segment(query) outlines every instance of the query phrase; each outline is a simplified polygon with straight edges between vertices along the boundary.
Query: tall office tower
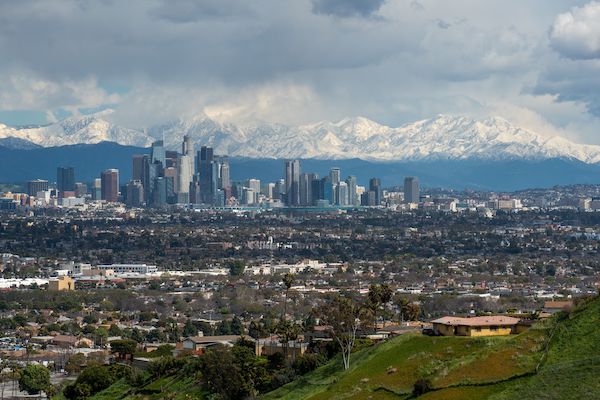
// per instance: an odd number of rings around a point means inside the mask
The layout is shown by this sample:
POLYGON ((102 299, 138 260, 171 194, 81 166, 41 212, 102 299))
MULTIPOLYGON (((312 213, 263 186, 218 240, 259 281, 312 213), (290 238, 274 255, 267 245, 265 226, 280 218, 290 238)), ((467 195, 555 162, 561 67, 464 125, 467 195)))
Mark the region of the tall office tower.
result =
POLYGON ((348 205, 355 206, 359 204, 357 193, 357 178, 354 176, 348 176, 348 177, 345 182, 346 182, 348 189, 348 205))
POLYGON ((151 163, 155 163, 157 162, 161 163, 163 169, 166 165, 166 152, 164 147, 164 143, 161 139, 157 141, 153 142, 151 148, 151 163))
POLYGON ((323 199, 323 187, 322 183, 317 174, 313 175, 315 176, 311 183, 311 200, 310 205, 316 205, 317 200, 323 199))
POLYGON ((199 179, 198 173, 193 176, 192 182, 190 186, 189 198, 189 202, 193 204, 200 204, 201 202, 199 179))
POLYGON ((411 203, 419 203, 420 199, 419 187, 419 183, 418 178, 414 177, 406 177, 404 180, 404 202, 408 204, 411 203))
POLYGON ((176 192, 178 189, 177 184, 178 172, 176 168, 174 167, 168 167, 164 169, 163 173, 163 177, 168 178, 169 178, 171 183, 170 184, 171 191, 176 192))
POLYGON ((252 188, 246 187, 244 188, 243 189, 242 200, 242 204, 247 205, 253 205, 257 203, 257 194, 252 188))
POLYGON ((276 184, 274 183, 268 183, 265 188, 265 196, 269 199, 274 199, 274 195, 276 184))
POLYGON ((93 183, 92 194, 92 199, 95 200, 99 200, 102 198, 101 191, 101 178, 95 178, 93 183))
POLYGON ((312 190, 311 185, 311 179, 310 174, 306 173, 302 173, 300 176, 299 188, 300 198, 300 204, 305 206, 311 204, 311 194, 312 190))
POLYGON ((27 184, 27 194, 30 196, 36 196, 38 192, 43 191, 47 191, 49 186, 47 180, 35 179, 37 180, 28 181, 27 184))
POLYGON ((152 202, 153 207, 164 207, 167 203, 167 178, 163 177, 156 177, 154 181, 154 190, 152 194, 153 197, 152 202))
POLYGON ((131 180, 126 186, 126 195, 125 201, 128 206, 133 207, 138 207, 142 205, 144 201, 144 190, 141 180, 131 180))
POLYGON ((214 159, 213 149, 203 145, 198 153, 198 165, 197 165, 199 177, 200 191, 200 195, 203 203, 208 204, 214 204, 214 197, 218 188, 218 169, 214 159))
POLYGON ((216 193, 214 197, 214 201, 213 205, 217 207, 224 207, 226 204, 226 193, 225 191, 221 189, 217 189, 216 193))
POLYGON ((183 139, 182 148, 182 155, 184 155, 189 156, 192 160, 193 162, 194 152, 194 146, 192 140, 192 138, 188 135, 184 135, 183 139))
POLYGON ((341 169, 337 167, 335 167, 330 169, 330 177, 333 184, 336 185, 340 183, 341 179, 341 169))
POLYGON ((78 183, 75 184, 75 196, 78 197, 84 197, 87 193, 87 184, 78 182, 78 183))
POLYGON ((327 200, 331 206, 332 205, 335 204, 335 187, 332 182, 330 176, 326 176, 321 179, 321 188, 320 190, 321 198, 317 200, 327 200))
POLYGON ((60 197, 62 192, 74 192, 75 188, 75 176, 73 167, 57 167, 57 188, 59 192, 60 197))
POLYGON ((177 171, 177 192, 185 195, 179 197, 184 200, 186 194, 189 194, 190 185, 192 181, 193 173, 193 159, 188 155, 181 155, 179 159, 177 171))
POLYGON ((280 201, 285 203, 286 201, 286 188, 285 181, 284 179, 280 179, 276 182, 275 183, 275 187, 273 193, 273 199, 276 200, 280 200, 280 201))
POLYGON ((348 204, 348 187, 347 183, 342 181, 343 182, 339 182, 336 186, 336 204, 342 206, 347 206, 348 204))
POLYGON ((102 200, 106 200, 108 202, 118 202, 119 177, 119 173, 118 169, 107 169, 101 173, 101 196, 102 200))
POLYGON ((172 167, 176 167, 178 162, 179 154, 177 151, 170 151, 168 150, 164 153, 166 154, 165 159, 165 165, 164 163, 165 168, 172 167))
POLYGON ((201 163, 203 162, 214 161, 214 156, 213 149, 210 147, 204 146, 203 145, 199 151, 197 151, 197 168, 196 172, 199 173, 200 171, 201 163))
POLYGON ((364 206, 373 206, 378 205, 376 202, 376 192, 371 190, 367 191, 365 191, 361 196, 361 205, 364 206))
POLYGON ((260 192, 261 190, 261 181, 257 179, 248 179, 246 183, 246 186, 254 191, 254 192, 257 196, 260 192))
POLYGON ((375 205, 379 206, 381 203, 382 197, 382 193, 381 182, 379 178, 371 178, 369 182, 369 191, 373 191, 375 194, 375 205))
POLYGON ((226 191, 231 188, 230 171, 230 167, 228 159, 226 156, 220 158, 219 165, 219 188, 220 188, 226 191))
POLYGON ((144 172, 145 159, 149 156, 140 154, 136 154, 132 156, 132 179, 135 180, 140 180, 140 182, 143 178, 144 172))
POLYGON ((291 160, 285 162, 285 186, 287 202, 287 205, 292 206, 296 206, 300 204, 300 196, 299 189, 301 169, 299 160, 291 160))

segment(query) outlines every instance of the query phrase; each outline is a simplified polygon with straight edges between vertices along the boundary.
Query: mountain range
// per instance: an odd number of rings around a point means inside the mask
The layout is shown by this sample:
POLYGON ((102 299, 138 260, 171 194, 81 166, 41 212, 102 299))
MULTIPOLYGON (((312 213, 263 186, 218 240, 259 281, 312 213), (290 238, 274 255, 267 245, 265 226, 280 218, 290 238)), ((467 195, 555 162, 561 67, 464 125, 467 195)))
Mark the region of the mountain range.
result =
POLYGON ((373 161, 485 160, 489 161, 566 159, 591 164, 600 163, 600 146, 579 144, 560 137, 547 137, 527 129, 516 126, 499 116, 478 120, 461 116, 440 115, 434 118, 418 121, 394 128, 383 125, 362 117, 344 119, 338 122, 323 122, 299 126, 265 123, 237 125, 232 123, 220 123, 203 115, 187 120, 179 119, 152 126, 146 129, 133 129, 111 123, 111 109, 96 114, 72 117, 44 126, 17 128, 0 124, 0 146, 12 148, 50 147, 79 144, 94 144, 104 142, 113 142, 128 146, 149 147, 154 140, 163 139, 167 148, 178 149, 184 135, 190 135, 197 146, 206 145, 214 147, 216 153, 239 157, 280 159, 285 158, 322 159, 336 160, 356 158, 373 161))

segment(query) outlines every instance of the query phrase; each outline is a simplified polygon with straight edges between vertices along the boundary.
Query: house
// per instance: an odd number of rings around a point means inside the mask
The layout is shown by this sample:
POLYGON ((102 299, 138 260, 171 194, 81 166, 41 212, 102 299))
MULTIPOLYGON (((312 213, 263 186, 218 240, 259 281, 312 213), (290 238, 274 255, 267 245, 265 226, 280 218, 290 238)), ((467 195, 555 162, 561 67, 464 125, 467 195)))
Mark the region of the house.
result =
POLYGON ((255 350, 257 356, 268 356, 277 353, 285 354, 287 351, 287 356, 293 360, 302 355, 308 350, 309 343, 305 342, 299 338, 299 340, 289 341, 286 348, 277 335, 273 335, 269 337, 257 340, 255 350))
POLYGON ((509 335, 515 332, 515 326, 521 321, 517 318, 502 316, 486 316, 466 318, 448 316, 432 321, 433 330, 436 335, 449 336, 490 336, 509 335))
POLYGON ((573 306, 573 301, 545 301, 544 306, 542 312, 550 314, 554 314, 561 311, 566 311, 572 308, 573 306))
POLYGON ((70 291, 75 289, 74 281, 71 277, 62 275, 54 279, 50 279, 48 282, 48 290, 53 291, 70 291))
POLYGON ((201 336, 189 337, 183 340, 180 350, 193 352, 193 354, 200 355, 204 353, 208 347, 219 345, 222 345, 231 347, 238 341, 242 339, 247 341, 256 342, 253 338, 247 336, 235 335, 222 335, 218 336, 201 336))

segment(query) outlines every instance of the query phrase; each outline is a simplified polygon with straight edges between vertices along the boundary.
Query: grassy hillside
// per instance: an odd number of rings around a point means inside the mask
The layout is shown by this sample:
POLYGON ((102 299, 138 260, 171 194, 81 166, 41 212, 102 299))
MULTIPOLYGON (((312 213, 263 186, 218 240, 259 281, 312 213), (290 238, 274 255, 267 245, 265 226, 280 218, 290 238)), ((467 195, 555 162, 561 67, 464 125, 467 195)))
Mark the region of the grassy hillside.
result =
POLYGON ((428 337, 414 335, 400 337, 356 355, 350 371, 344 373, 337 364, 330 364, 265 396, 265 399, 307 400, 334 399, 407 399, 417 398, 425 400, 476 399, 502 400, 509 399, 600 399, 600 304, 600 300, 596 299, 590 303, 582 306, 567 316, 543 322, 523 334, 508 337, 490 338, 428 337), (433 390, 421 396, 412 396, 413 384, 420 378, 430 380, 433 390))
MULTIPOLYGON (((286 400, 365 399, 378 400, 389 399, 456 400, 561 399, 600 399, 600 299, 596 299, 568 314, 542 322, 523 334, 492 338, 430 337, 414 334, 402 336, 354 354, 350 371, 343 372, 341 360, 334 360, 320 368, 262 397, 266 400, 282 399, 286 400), (412 395, 414 384, 419 379, 426 379, 431 385, 432 390, 420 396, 412 395)), ((153 382, 134 392, 123 380, 97 395, 92 399, 202 399, 205 395, 196 380, 170 376, 153 382)))

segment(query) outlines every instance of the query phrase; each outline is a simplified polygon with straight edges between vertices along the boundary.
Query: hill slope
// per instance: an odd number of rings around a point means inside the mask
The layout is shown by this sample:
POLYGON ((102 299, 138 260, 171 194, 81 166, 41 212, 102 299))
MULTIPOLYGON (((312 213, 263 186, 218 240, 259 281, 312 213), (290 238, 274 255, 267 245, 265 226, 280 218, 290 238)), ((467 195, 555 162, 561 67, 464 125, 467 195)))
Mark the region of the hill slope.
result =
MULTIPOLYGON (((340 360, 336 359, 316 370, 262 397, 266 400, 372 399, 469 400, 577 399, 600 399, 600 299, 596 298, 567 315, 542 322, 523 334, 492 338, 432 337, 417 335, 406 335, 358 352, 353 357, 351 369, 346 372, 342 371, 340 360), (421 378, 429 380, 434 389, 420 396, 413 396, 412 391, 415 381, 421 378)), ((115 399, 201 399, 206 397, 195 380, 171 376, 153 382, 135 392, 121 381, 92 398, 96 400, 115 399)))
POLYGON ((520 335, 501 338, 474 339, 468 338, 407 336, 398 338, 356 356, 351 370, 345 373, 337 366, 330 364, 287 385, 267 395, 265 399, 305 400, 330 399, 410 399, 415 398, 426 400, 473 399, 505 400, 512 399, 600 399, 600 301, 597 299, 581 307, 561 321, 554 319, 545 322, 520 335), (411 394, 414 382, 421 377, 430 380, 434 390, 421 396, 415 397, 411 394))

